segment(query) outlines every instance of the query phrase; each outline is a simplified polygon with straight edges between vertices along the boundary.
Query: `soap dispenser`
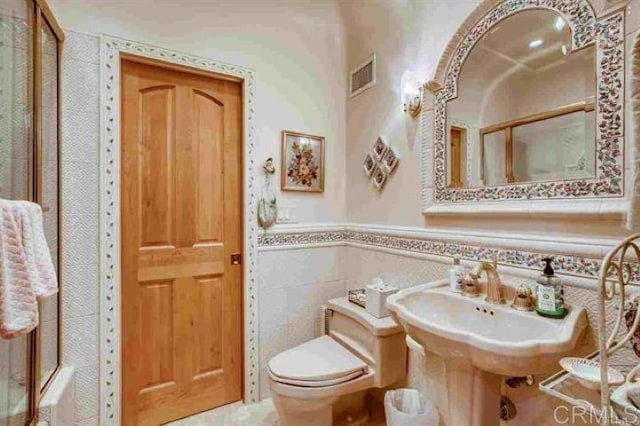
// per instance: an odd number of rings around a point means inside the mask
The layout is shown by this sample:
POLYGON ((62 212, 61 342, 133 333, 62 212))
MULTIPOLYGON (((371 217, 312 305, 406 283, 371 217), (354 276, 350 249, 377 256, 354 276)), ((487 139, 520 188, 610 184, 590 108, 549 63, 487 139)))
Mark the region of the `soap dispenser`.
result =
POLYGON ((543 273, 537 280, 536 297, 537 295, 536 306, 536 312, 542 316, 552 318, 563 318, 566 314, 564 303, 564 290, 559 278, 555 274, 552 264, 553 259, 549 257, 542 259, 545 264, 543 273))

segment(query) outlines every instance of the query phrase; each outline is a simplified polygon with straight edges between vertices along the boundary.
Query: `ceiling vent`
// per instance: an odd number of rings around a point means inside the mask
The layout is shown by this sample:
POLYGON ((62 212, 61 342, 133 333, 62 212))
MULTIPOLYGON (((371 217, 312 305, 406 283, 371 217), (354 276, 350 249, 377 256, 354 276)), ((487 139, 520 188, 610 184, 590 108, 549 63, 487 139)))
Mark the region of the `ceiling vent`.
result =
POLYGON ((376 58, 374 54, 350 73, 350 97, 353 97, 376 85, 376 58))

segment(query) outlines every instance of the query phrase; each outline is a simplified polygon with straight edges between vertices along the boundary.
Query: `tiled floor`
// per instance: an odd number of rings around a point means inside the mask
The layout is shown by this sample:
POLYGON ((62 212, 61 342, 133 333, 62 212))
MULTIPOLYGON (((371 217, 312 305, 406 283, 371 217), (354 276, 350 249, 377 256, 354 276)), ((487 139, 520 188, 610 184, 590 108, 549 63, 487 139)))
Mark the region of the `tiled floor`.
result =
POLYGON ((245 405, 241 402, 237 402, 208 411, 180 420, 170 423, 166 426, 277 426, 278 424, 275 408, 271 399, 266 399, 258 403, 249 405, 245 405))
MULTIPOLYGON (((255 404, 245 405, 241 402, 237 402, 208 411, 180 420, 170 423, 164 426, 279 426, 277 415, 272 400, 269 398, 255 404)), ((368 422, 365 426, 384 426, 387 424, 383 420, 376 422, 368 422)))

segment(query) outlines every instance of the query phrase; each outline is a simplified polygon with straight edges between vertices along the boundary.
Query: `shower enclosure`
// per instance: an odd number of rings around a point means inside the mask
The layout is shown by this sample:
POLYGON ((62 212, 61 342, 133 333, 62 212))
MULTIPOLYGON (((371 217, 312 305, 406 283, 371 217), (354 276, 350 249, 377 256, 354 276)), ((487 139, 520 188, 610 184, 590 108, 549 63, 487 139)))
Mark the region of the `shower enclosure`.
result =
MULTIPOLYGON (((30 200, 40 204, 43 209, 45 235, 55 264, 58 269, 59 237, 59 205, 60 75, 60 56, 64 35, 44 0, 2 0, 0 7, 0 199, 30 200)), ((54 377, 59 367, 59 294, 39 301, 40 325, 32 333, 7 340, 0 339, 0 426, 29 425, 36 421, 40 397, 54 377)))

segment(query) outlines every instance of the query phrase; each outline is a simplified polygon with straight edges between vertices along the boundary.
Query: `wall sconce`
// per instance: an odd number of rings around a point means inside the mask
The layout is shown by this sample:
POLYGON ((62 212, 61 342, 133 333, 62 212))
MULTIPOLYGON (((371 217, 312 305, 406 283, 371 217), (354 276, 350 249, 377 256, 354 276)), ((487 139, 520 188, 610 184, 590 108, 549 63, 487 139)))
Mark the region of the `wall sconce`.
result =
POLYGON ((420 82, 412 71, 406 71, 403 75, 401 80, 403 105, 405 113, 409 113, 413 117, 418 115, 422 106, 422 86, 420 82))

